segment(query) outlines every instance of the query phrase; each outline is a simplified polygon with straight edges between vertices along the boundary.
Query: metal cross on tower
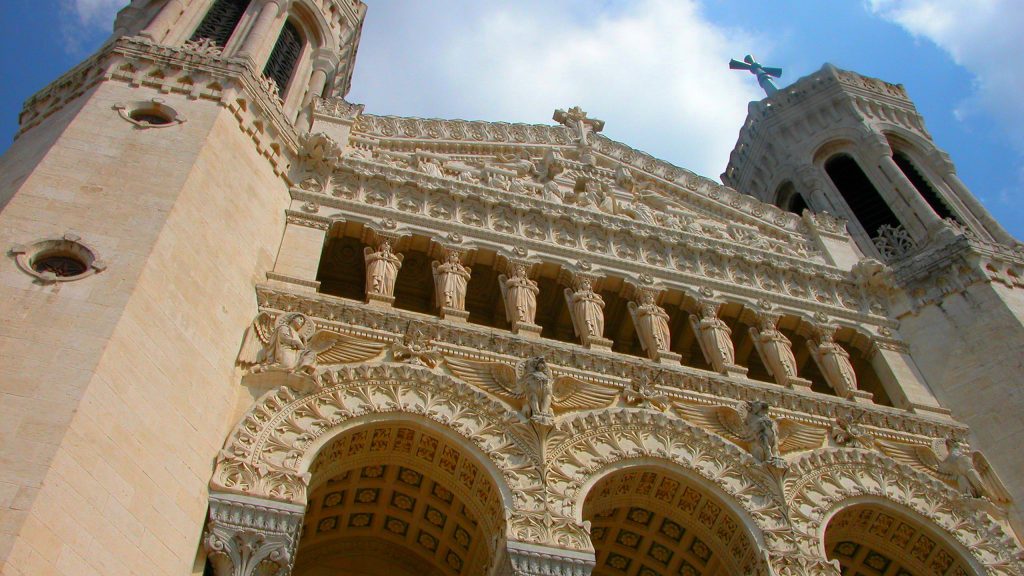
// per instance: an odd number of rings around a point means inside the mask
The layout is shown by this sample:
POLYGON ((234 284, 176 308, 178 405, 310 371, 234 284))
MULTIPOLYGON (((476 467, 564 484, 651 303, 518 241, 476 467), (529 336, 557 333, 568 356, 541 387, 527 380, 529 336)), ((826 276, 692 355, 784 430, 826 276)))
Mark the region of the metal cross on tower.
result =
POLYGON ((778 78, 782 76, 782 69, 774 67, 765 67, 755 60, 753 56, 748 54, 744 57, 743 61, 732 59, 729 64, 730 69, 746 70, 755 75, 759 84, 768 96, 772 96, 778 90, 770 78, 778 78))
POLYGON ((589 146, 588 138, 588 134, 592 132, 599 132, 603 129, 605 122, 602 120, 588 118, 587 113, 578 106, 574 106, 567 111, 559 109, 554 112, 553 119, 575 131, 578 139, 578 144, 584 147, 589 146))

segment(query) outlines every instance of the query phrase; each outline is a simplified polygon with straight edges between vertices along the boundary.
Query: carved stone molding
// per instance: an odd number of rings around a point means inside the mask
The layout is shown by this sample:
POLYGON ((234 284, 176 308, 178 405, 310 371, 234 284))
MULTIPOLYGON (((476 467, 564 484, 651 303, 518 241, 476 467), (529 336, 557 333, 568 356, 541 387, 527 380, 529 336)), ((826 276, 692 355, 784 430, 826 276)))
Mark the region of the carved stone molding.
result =
POLYGON ((203 547, 214 570, 215 576, 270 576, 285 575, 290 572, 298 540, 305 506, 287 504, 269 500, 236 495, 211 493, 207 526, 203 536, 203 547))
POLYGON ((509 564, 504 572, 498 572, 503 576, 589 576, 595 564, 594 552, 586 552, 574 551, 522 542, 510 541, 506 544, 509 564))

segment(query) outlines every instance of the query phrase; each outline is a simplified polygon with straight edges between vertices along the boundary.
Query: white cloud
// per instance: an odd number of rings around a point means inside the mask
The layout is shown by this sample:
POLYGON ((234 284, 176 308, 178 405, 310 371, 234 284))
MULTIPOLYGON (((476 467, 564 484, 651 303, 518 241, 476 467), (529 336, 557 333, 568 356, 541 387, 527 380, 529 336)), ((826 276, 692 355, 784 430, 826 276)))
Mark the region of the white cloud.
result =
POLYGON ((968 70, 975 78, 972 97, 955 111, 957 120, 966 120, 978 112, 992 115, 1006 131, 1020 151, 1024 153, 1024 107, 1021 103, 1021 95, 1024 91, 1024 61, 1020 57, 1024 42, 1024 13, 1018 0, 870 0, 870 7, 874 13, 901 26, 912 34, 929 40, 951 55, 954 61, 968 70))
POLYGON ((60 8, 60 26, 65 43, 65 48, 69 53, 76 54, 82 52, 85 44, 89 44, 92 39, 110 32, 115 15, 120 8, 127 4, 127 0, 61 0, 60 8))
POLYGON ((606 123, 606 135, 714 179, 724 169, 750 101, 762 97, 752 76, 727 69, 728 58, 742 56, 752 46, 765 46, 765 39, 754 40, 749 33, 717 27, 705 18, 695 0, 639 0, 634 2, 581 0, 556 1, 524 0, 519 2, 438 0, 433 2, 377 1, 369 6, 351 99, 367 104, 369 113, 549 123, 554 109, 578 105, 606 123))

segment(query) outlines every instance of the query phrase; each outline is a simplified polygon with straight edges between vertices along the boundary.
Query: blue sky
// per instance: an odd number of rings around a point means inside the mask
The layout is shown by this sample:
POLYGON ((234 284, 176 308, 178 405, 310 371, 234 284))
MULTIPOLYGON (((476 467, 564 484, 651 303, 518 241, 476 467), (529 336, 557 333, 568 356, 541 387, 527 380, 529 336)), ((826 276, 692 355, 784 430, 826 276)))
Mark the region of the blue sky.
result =
MULTIPOLYGON (((723 169, 751 99, 761 97, 752 76, 727 70, 727 59, 752 52, 766 64, 785 68, 781 86, 818 69, 823 62, 905 85, 937 143, 951 155, 963 180, 1013 234, 1024 238, 1024 207, 1020 203, 1024 174, 1024 67, 1019 57, 1024 47, 1024 13, 1017 0, 793 0, 785 3, 744 0, 367 0, 369 7, 350 100, 366 104, 368 113, 550 123, 552 110, 578 104, 606 123, 606 135, 716 180, 723 169)), ((0 5, 0 20, 8 24, 0 42, 5 57, 0 62, 5 89, 0 95, 0 151, 13 139, 21 102, 89 54, 108 35, 114 13, 126 0, 4 0, 0 5)))

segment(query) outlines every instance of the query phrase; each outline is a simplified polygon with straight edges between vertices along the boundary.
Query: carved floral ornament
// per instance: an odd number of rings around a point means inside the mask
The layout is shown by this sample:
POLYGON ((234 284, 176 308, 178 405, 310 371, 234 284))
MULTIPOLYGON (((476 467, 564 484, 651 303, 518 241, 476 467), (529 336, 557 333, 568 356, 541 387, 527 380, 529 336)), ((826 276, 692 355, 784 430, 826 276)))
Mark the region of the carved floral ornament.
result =
POLYGON ((601 478, 615 470, 654 463, 671 469, 727 499, 746 519, 774 565, 788 566, 786 574, 821 574, 811 569, 797 570, 792 565, 826 566, 820 541, 829 511, 843 506, 846 500, 872 495, 931 519, 935 526, 970 550, 976 562, 995 574, 1024 574, 1017 545, 990 516, 979 499, 962 497, 950 484, 896 462, 877 452, 826 445, 826 429, 794 422, 804 429, 795 458, 787 455, 786 441, 779 444, 779 464, 758 458, 723 432, 710 433, 702 427, 715 413, 696 405, 683 412, 612 402, 605 408, 558 412, 549 420, 531 417, 527 411, 519 412, 510 401, 443 373, 442 366, 410 362, 372 362, 330 367, 323 372, 323 385, 301 395, 284 386, 269 391, 252 406, 226 441, 210 485, 215 493, 243 495, 304 506, 310 481, 310 466, 323 446, 340 434, 381 418, 419 421, 421 426, 438 427, 485 463, 507 509, 507 539, 569 550, 592 551, 587 524, 582 522, 582 506, 588 490, 601 478), (694 419, 694 410, 706 415, 694 419))

